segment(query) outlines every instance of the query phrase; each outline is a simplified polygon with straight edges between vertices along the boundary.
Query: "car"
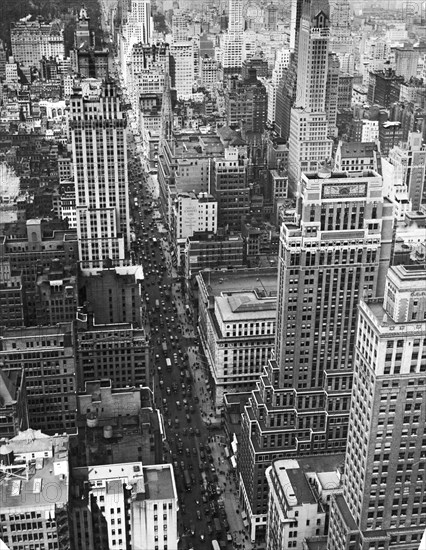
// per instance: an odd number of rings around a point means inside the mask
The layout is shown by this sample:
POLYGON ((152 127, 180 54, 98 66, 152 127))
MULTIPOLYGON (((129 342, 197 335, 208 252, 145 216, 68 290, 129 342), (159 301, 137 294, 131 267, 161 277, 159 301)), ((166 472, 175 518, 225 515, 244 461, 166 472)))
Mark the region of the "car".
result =
POLYGON ((190 427, 189 430, 189 435, 193 436, 194 435, 194 431, 192 427, 190 427))
POLYGON ((184 461, 181 461, 180 464, 181 469, 184 470, 185 468, 185 466, 184 461))
POLYGON ((196 436, 200 436, 200 430, 197 428, 195 428, 195 434, 196 436))
POLYGON ((204 460, 206 456, 203 450, 201 450, 201 445, 200 447, 200 457, 203 461, 204 460))
POLYGON ((190 450, 191 449, 187 448, 185 450, 186 455, 189 457, 191 455, 190 450))
POLYGON ((195 413, 195 408, 191 405, 189 408, 189 409, 192 415, 193 414, 195 413))
POLYGON ((169 428, 170 428, 172 427, 172 423, 171 419, 168 419, 167 422, 169 428))
POLYGON ((213 532, 213 530, 210 524, 208 524, 207 527, 208 532, 209 536, 211 536, 213 532))
POLYGON ((197 510, 196 513, 197 519, 200 520, 201 520, 201 514, 200 510, 197 510))
POLYGON ((204 504, 208 503, 208 501, 207 497, 203 494, 202 496, 202 500, 204 504))
POLYGON ((164 398, 162 400, 163 405, 167 405, 167 400, 168 399, 164 398))
POLYGON ((186 421, 189 423, 191 422, 191 418, 189 414, 186 414, 185 417, 186 417, 186 421))
POLYGON ((204 513, 205 515, 209 515, 210 513, 210 509, 206 506, 204 509, 204 513))
POLYGON ((170 387, 167 387, 166 390, 167 395, 171 395, 171 391, 170 387))
POLYGON ((193 455, 197 455, 197 451, 195 447, 193 448, 192 449, 192 453, 193 455))

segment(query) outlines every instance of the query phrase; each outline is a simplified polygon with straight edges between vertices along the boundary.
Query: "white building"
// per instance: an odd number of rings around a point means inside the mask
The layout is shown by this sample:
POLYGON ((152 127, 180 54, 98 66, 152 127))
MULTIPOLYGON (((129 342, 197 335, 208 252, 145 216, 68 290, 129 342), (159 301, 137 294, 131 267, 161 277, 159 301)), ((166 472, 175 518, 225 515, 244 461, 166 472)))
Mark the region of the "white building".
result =
POLYGON ((244 27, 243 4, 243 0, 229 0, 229 11, 228 32, 223 36, 223 40, 221 44, 222 65, 225 71, 240 68, 242 63, 243 35, 244 27))
POLYGON ((92 78, 81 81, 81 88, 76 89, 70 100, 70 128, 77 215, 77 230, 80 265, 82 269, 96 270, 105 267, 105 262, 111 260, 113 265, 124 265, 126 252, 130 245, 130 217, 127 160, 126 114, 121 110, 120 99, 116 85, 112 82, 103 82, 92 78))
POLYGON ((193 236, 194 232, 217 232, 217 201, 210 195, 206 193, 200 193, 196 196, 195 193, 180 193, 175 197, 174 208, 174 214, 176 238, 186 240, 188 236, 193 236))
POLYGON ((268 100, 267 121, 271 124, 275 121, 276 111, 276 98, 278 86, 284 74, 284 70, 288 68, 290 60, 290 56, 291 52, 289 48, 283 48, 277 51, 274 68, 272 72, 272 76, 271 80, 268 84, 267 90, 268 94, 268 100))
POLYGON ((72 489, 74 496, 80 496, 80 501, 73 508, 73 518, 74 538, 78 543, 79 550, 90 550, 96 546, 95 540, 102 539, 109 548, 125 550, 131 545, 133 550, 177 550, 178 539, 177 526, 177 494, 173 470, 170 464, 143 467, 141 462, 98 465, 89 468, 85 467, 73 468, 74 485, 72 489), (84 533, 80 532, 84 525, 84 533))
POLYGON ((340 482, 340 473, 336 465, 345 458, 341 455, 332 455, 324 457, 315 464, 315 459, 277 459, 267 468, 265 473, 269 487, 269 501, 267 522, 266 545, 266 550, 272 550, 292 548, 301 549, 304 541, 310 538, 321 537, 324 533, 326 525, 326 505, 330 501, 331 495, 341 493, 340 482))
POLYGON ((216 407, 221 408, 224 394, 239 391, 249 391, 254 388, 257 380, 272 351, 275 337, 275 327, 277 270, 272 268, 267 270, 245 269, 238 270, 234 273, 228 273, 226 277, 221 273, 201 272, 197 277, 200 292, 199 297, 199 311, 200 317, 199 326, 202 344, 214 384, 216 407))
POLYGON ((376 120, 362 119, 362 123, 361 142, 371 142, 379 140, 379 122, 376 120))
POLYGON ((177 99, 187 99, 191 98, 193 90, 193 86, 196 79, 194 63, 194 45, 192 40, 186 40, 188 41, 173 42, 170 47, 170 54, 173 59, 171 63, 172 87, 176 89, 177 99))
POLYGON ((150 44, 152 40, 152 32, 153 26, 151 12, 151 0, 131 0, 131 13, 129 19, 129 25, 131 26, 133 35, 136 40, 145 44, 150 44))

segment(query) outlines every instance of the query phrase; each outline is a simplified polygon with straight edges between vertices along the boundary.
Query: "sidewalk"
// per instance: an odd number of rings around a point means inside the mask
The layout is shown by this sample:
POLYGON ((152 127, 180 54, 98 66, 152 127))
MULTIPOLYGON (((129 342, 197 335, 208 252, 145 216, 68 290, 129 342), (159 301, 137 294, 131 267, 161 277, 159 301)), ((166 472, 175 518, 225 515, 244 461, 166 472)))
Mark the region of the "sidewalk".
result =
POLYGON ((225 458, 225 454, 224 450, 225 444, 225 438, 221 435, 210 436, 210 445, 214 459, 214 464, 216 468, 219 481, 218 485, 222 490, 221 498, 223 499, 227 518, 230 528, 228 532, 233 536, 233 548, 240 548, 246 550, 254 550, 257 546, 251 543, 249 536, 249 531, 244 527, 242 518, 240 514, 240 507, 239 503, 236 472, 232 468, 229 460, 225 458))

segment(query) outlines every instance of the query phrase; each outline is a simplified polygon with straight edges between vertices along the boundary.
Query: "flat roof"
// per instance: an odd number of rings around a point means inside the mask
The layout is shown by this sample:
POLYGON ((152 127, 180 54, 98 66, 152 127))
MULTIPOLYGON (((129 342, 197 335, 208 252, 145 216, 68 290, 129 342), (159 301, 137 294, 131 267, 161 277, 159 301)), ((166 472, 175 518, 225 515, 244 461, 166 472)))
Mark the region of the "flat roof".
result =
POLYGON ((152 466, 144 467, 143 471, 144 471, 145 484, 146 498, 154 500, 168 500, 176 498, 177 495, 175 493, 170 463, 160 466, 152 466))
POLYGON ((245 292, 247 291, 251 292, 258 288, 261 292, 265 288, 269 295, 276 295, 278 280, 278 267, 271 268, 251 269, 237 269, 230 271, 201 271, 198 276, 202 277, 210 296, 221 296, 223 293, 235 291, 245 292))
POLYGON ((39 431, 29 429, 8 441, 5 450, 13 451, 14 476, 6 476, 4 472, 0 472, 0 491, 3 495, 2 502, 2 510, 11 510, 45 508, 54 509, 55 506, 68 503, 68 486, 69 482, 68 467, 68 436, 48 436, 39 431), (52 486, 56 489, 52 497, 52 486), (39 455, 32 459, 32 453, 39 455))

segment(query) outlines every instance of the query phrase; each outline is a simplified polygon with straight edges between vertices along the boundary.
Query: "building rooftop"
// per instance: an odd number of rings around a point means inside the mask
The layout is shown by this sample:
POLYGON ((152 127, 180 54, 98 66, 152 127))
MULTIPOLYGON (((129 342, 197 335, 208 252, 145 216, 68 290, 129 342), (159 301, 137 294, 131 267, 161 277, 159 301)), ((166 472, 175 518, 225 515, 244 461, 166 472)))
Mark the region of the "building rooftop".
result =
POLYGON ((264 299, 258 297, 257 293, 253 292, 240 292, 229 295, 224 295, 216 297, 216 303, 217 309, 220 313, 221 318, 223 322, 231 321, 258 320, 260 316, 262 319, 266 318, 274 320, 276 315, 276 297, 264 299))
POLYGON ((68 469, 68 436, 48 436, 39 431, 28 429, 9 440, 0 447, 3 465, 0 469, 0 490, 2 494, 2 510, 23 508, 28 509, 43 506, 53 507, 66 504, 68 500, 68 486, 69 480, 68 469), (55 485, 56 495, 54 501, 48 489, 55 485))
POLYGON ((155 500, 168 500, 177 498, 174 485, 174 480, 172 474, 171 464, 166 464, 159 466, 149 466, 143 468, 145 480, 145 498, 155 500))
POLYGON ((297 460, 293 459, 285 459, 283 460, 277 460, 273 463, 273 467, 276 473, 285 497, 290 507, 297 506, 304 504, 316 504, 317 500, 312 490, 312 488, 303 471, 298 466, 297 460))
POLYGON ((378 151, 377 143, 373 142, 346 142, 341 144, 341 148, 340 149, 342 158, 362 157, 371 156, 373 153, 378 151))
POLYGON ((346 524, 350 530, 357 531, 357 526, 351 513, 344 498, 340 493, 335 496, 335 501, 338 509, 344 520, 346 524))
POLYGON ((257 292, 261 295, 267 292, 268 296, 276 296, 278 277, 278 272, 277 268, 254 268, 252 269, 238 269, 231 271, 204 271, 200 272, 199 276, 202 280, 210 296, 221 296, 225 293, 230 292, 257 292))

